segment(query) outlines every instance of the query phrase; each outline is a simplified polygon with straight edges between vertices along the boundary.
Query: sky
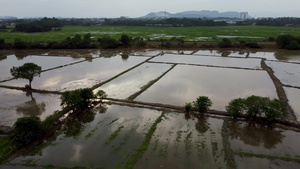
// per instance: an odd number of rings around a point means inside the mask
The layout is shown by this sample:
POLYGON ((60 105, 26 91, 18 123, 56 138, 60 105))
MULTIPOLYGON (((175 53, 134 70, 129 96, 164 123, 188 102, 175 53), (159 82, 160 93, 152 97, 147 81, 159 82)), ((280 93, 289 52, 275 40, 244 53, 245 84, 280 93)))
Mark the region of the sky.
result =
POLYGON ((146 15, 151 12, 168 11, 166 12, 175 13, 186 11, 215 10, 221 12, 231 11, 244 12, 248 12, 250 16, 257 18, 262 17, 300 17, 300 0, 0 0, 0 16, 14 16, 19 18, 30 17, 63 17, 86 18, 114 18, 122 16, 131 17, 138 17, 146 15))

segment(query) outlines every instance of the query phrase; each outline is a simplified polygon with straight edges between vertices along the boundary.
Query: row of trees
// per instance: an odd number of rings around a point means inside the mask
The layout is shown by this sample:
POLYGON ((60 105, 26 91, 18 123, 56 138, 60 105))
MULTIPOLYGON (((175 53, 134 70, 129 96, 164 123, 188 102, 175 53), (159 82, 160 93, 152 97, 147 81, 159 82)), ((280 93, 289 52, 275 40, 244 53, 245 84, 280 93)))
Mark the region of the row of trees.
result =
POLYGON ((263 18, 253 19, 249 19, 242 21, 237 22, 236 25, 251 25, 268 26, 283 26, 288 25, 295 26, 300 25, 300 18, 288 17, 281 17, 279 18, 263 18))
POLYGON ((103 25, 112 26, 165 26, 176 27, 180 27, 203 26, 226 26, 227 24, 226 22, 222 21, 214 21, 209 19, 195 18, 167 18, 165 19, 106 19, 103 25))
POLYGON ((53 30, 51 29, 53 28, 62 27, 63 25, 61 21, 55 18, 44 18, 40 20, 27 23, 21 23, 16 25, 15 30, 16 31, 32 33, 35 32, 45 32, 53 30))
MULTIPOLYGON (((271 99, 267 97, 262 97, 253 95, 246 98, 238 98, 231 101, 229 103, 226 107, 226 110, 231 116, 236 117, 248 117, 252 119, 260 118, 265 119, 269 122, 274 122, 272 121, 277 120, 284 119, 287 115, 287 103, 279 100, 277 99, 271 99)), ((212 104, 211 100, 208 97, 204 96, 200 96, 194 102, 190 103, 190 102, 185 104, 185 111, 188 112, 193 111, 197 111, 201 113, 205 113, 208 111, 212 104)))

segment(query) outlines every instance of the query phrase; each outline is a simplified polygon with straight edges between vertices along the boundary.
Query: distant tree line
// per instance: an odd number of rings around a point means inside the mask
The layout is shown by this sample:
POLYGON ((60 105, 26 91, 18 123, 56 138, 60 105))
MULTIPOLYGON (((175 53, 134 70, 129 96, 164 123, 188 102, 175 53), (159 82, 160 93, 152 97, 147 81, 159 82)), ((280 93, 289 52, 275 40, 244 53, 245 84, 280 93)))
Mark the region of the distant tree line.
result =
POLYGON ((112 26, 165 26, 176 27, 180 27, 185 26, 183 27, 200 26, 225 26, 228 24, 224 21, 215 21, 207 19, 195 18, 176 18, 156 19, 121 19, 117 18, 119 19, 105 19, 105 21, 103 24, 103 25, 112 26))
POLYGON ((253 19, 249 19, 242 21, 237 22, 236 25, 250 25, 267 26, 287 26, 285 25, 292 26, 300 26, 300 18, 288 17, 281 17, 279 18, 263 18, 253 19))
POLYGON ((51 29, 57 27, 62 27, 63 25, 61 21, 55 18, 44 18, 40 20, 27 23, 21 23, 16 25, 15 29, 16 31, 32 33, 33 32, 45 32, 53 30, 51 29))

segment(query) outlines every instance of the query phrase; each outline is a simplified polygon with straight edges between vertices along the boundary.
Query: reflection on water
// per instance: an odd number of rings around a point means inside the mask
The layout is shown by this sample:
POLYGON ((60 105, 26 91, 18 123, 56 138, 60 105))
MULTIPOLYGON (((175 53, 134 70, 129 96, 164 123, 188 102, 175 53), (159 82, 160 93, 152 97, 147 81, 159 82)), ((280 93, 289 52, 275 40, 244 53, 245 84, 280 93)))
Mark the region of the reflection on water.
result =
POLYGON ((260 124, 252 122, 241 122, 234 120, 225 120, 224 123, 228 123, 227 125, 229 133, 230 139, 237 139, 241 141, 245 144, 258 147, 262 145, 267 149, 271 149, 276 147, 276 145, 281 143, 284 136, 282 133, 283 131, 275 128, 269 125, 264 124, 260 124))
POLYGON ((44 111, 45 113, 46 108, 46 104, 44 102, 38 103, 37 103, 35 98, 33 97, 32 92, 26 92, 26 96, 31 98, 31 100, 21 104, 16 105, 16 109, 17 113, 21 113, 25 116, 40 116, 44 111))
POLYGON ((161 103, 175 105, 183 105, 187 102, 191 102, 200 96, 207 96, 213 101, 212 109, 221 110, 225 110, 225 106, 233 99, 247 97, 253 95, 263 96, 264 97, 277 98, 277 94, 273 83, 267 73, 263 71, 242 70, 219 68, 215 68, 195 66, 178 65, 169 72, 161 79, 134 100, 155 103, 161 103))
POLYGON ((144 142, 146 134, 153 125, 158 117, 162 115, 162 112, 143 108, 136 108, 124 106, 109 105, 105 114, 97 113, 99 108, 77 114, 65 124, 60 135, 55 139, 43 146, 38 147, 28 155, 18 157, 11 161, 6 167, 26 165, 43 167, 50 164, 56 167, 72 167, 76 166, 80 167, 97 168, 123 168, 130 157, 138 151, 138 148, 142 145, 147 147, 144 151, 141 157, 134 166, 134 168, 197 168, 200 166, 204 168, 231 168, 235 166, 239 168, 244 166, 262 168, 266 166, 266 162, 273 166, 284 169, 289 166, 299 166, 299 163, 292 161, 288 162, 280 158, 288 158, 299 159, 300 150, 297 148, 300 137, 300 133, 291 130, 250 122, 238 121, 231 119, 214 118, 200 115, 196 116, 174 112, 163 112, 162 121, 158 123, 149 143, 144 142), (239 155, 238 152, 244 152, 248 154, 260 154, 265 155, 262 157, 244 157, 239 155), (246 164, 241 163, 242 160, 246 164), (271 155, 273 158, 269 159, 271 155))
POLYGON ((298 121, 300 121, 300 106, 299 102, 300 98, 300 89, 284 87, 285 92, 287 96, 289 105, 291 106, 293 110, 298 121))
POLYGON ((151 59, 151 61, 156 62, 160 62, 179 63, 190 64, 207 65, 212 66, 227 67, 242 68, 257 69, 261 69, 260 64, 260 59, 249 58, 247 59, 243 58, 239 58, 219 57, 199 56, 189 55, 183 55, 167 54, 163 54, 165 55, 154 57, 156 58, 151 59))
POLYGON ((43 120, 48 116, 53 114, 53 112, 60 109, 60 102, 59 95, 33 93, 32 98, 30 93, 29 95, 22 91, 6 89, 0 88, 0 125, 13 126, 14 122, 19 118, 25 116, 37 116, 41 118, 41 120, 43 120))

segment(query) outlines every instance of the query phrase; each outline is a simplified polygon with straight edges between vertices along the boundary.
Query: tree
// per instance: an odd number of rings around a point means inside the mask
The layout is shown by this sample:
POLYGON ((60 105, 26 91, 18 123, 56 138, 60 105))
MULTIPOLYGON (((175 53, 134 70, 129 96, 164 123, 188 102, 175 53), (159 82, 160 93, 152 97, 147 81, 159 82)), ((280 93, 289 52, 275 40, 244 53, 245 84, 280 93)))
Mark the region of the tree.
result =
POLYGON ((121 37, 120 41, 123 46, 127 46, 126 47, 131 45, 132 39, 127 35, 123 34, 121 37))
POLYGON ((228 39, 227 38, 223 38, 221 42, 218 43, 218 46, 221 48, 227 48, 232 46, 232 42, 228 39))
POLYGON ((41 127, 41 122, 39 118, 37 117, 21 117, 23 118, 18 118, 15 124, 14 123, 14 128, 12 136, 12 141, 17 144, 20 145, 27 145, 36 139, 40 136, 42 132, 41 127))
POLYGON ((245 103, 245 99, 239 98, 237 99, 235 99, 229 102, 229 103, 226 107, 226 111, 231 115, 234 117, 238 116, 239 115, 243 114, 246 109, 245 103))
POLYGON ((39 66, 33 63, 25 63, 24 65, 17 67, 13 67, 10 69, 11 75, 15 78, 28 79, 29 81, 29 89, 31 89, 31 84, 35 76, 40 76, 40 73, 42 69, 41 66, 39 66))
POLYGON ((204 113, 208 111, 212 104, 211 100, 206 96, 200 96, 196 99, 197 100, 193 102, 193 108, 201 113, 204 113))

